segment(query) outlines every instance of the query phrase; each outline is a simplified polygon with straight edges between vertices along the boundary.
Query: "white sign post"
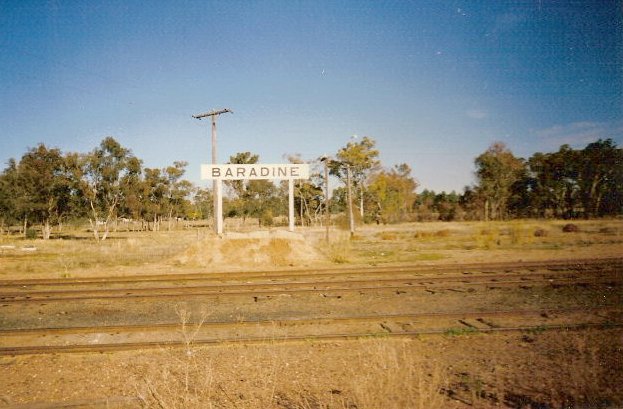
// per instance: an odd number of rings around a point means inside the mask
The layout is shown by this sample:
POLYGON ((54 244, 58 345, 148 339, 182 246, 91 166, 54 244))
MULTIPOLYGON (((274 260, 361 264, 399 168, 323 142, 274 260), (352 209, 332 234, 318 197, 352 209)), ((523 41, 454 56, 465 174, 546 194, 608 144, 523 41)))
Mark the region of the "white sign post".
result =
POLYGON ((289 184, 289 231, 294 231, 294 180, 309 179, 309 164, 233 164, 209 165, 203 164, 201 167, 201 178, 207 180, 216 180, 219 186, 216 190, 217 200, 219 204, 215 216, 218 235, 223 234, 222 204, 222 189, 221 185, 223 180, 248 180, 275 179, 288 180, 289 184))

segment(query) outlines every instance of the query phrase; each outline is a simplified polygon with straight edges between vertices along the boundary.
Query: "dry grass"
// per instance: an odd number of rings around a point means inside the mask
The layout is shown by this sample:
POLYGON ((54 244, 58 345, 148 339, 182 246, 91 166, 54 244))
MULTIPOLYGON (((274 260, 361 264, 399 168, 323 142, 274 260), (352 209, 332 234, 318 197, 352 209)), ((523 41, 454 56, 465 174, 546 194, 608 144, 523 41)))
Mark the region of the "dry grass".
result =
POLYGON ((571 234, 563 232, 564 221, 523 220, 504 222, 448 222, 414 223, 387 226, 359 225, 354 239, 345 231, 332 229, 328 245, 324 239, 324 228, 296 228, 305 240, 295 240, 266 234, 266 238, 256 240, 250 232, 249 238, 219 239, 208 230, 181 230, 154 232, 115 232, 105 242, 96 242, 84 231, 68 235, 69 239, 29 240, 14 236, 0 236, 0 277, 72 277, 82 275, 136 273, 138 267, 145 273, 196 271, 196 268, 221 270, 228 269, 284 267, 311 264, 373 264, 446 260, 464 261, 470 258, 481 261, 507 259, 590 257, 594 254, 614 256, 623 249, 623 220, 608 220, 574 221, 580 230, 571 234))
POLYGON ((303 354, 293 355, 268 332, 262 345, 232 345, 215 348, 198 348, 192 344, 201 324, 189 326, 190 314, 184 308, 177 310, 181 321, 181 336, 185 346, 180 350, 163 351, 165 358, 138 372, 142 374, 135 381, 141 407, 166 409, 181 408, 248 408, 276 409, 280 408, 301 409, 375 409, 379 408, 398 409, 435 409, 444 407, 445 374, 438 366, 419 355, 414 343, 408 340, 368 339, 353 342, 352 354, 340 362, 329 362, 332 373, 328 374, 321 369, 310 369, 310 359, 316 359, 312 346, 303 354), (235 358, 217 372, 214 364, 222 348, 235 358))
POLYGON ((612 389, 612 385, 623 383, 623 365, 621 353, 622 342, 608 345, 603 342, 600 332, 595 330, 571 334, 560 341, 558 345, 551 345, 550 349, 558 349, 558 359, 551 359, 552 368, 557 368, 557 377, 544 379, 542 393, 548 397, 553 406, 567 407, 581 407, 594 408, 619 407, 623 404, 623 400, 612 401, 612 397, 617 396, 617 391, 612 389), (619 363, 613 366, 613 361, 619 363), (618 362, 615 357, 619 358, 618 362))
POLYGON ((151 367, 137 383, 137 391, 143 408, 236 408, 345 409, 349 408, 368 409, 386 408, 391 409, 430 409, 443 408, 445 399, 443 394, 445 375, 438 369, 416 355, 408 341, 398 342, 386 340, 366 340, 353 347, 360 353, 355 360, 333 363, 334 371, 341 367, 343 373, 330 373, 331 379, 326 379, 329 374, 304 372, 297 360, 277 345, 230 347, 239 349, 237 358, 230 362, 228 370, 217 372, 213 364, 215 350, 201 349, 170 353, 170 358, 163 364, 151 367), (239 389, 232 388, 238 382, 239 389))
POLYGON ((413 238, 420 240, 433 240, 441 238, 446 238, 451 236, 452 232, 447 229, 440 229, 442 230, 428 231, 416 231, 413 238))
POLYGON ((380 240, 383 240, 394 241, 399 239, 399 235, 395 232, 381 232, 376 235, 380 240))
POLYGON ((337 264, 344 264, 352 261, 352 249, 354 245, 352 239, 351 241, 346 233, 341 232, 341 233, 333 236, 328 244, 325 240, 318 241, 317 246, 320 252, 331 262, 337 264))
POLYGON ((195 240, 196 235, 180 231, 174 232, 150 232, 120 233, 101 243, 87 237, 79 237, 66 239, 40 240, 24 240, 20 238, 8 237, 0 238, 0 244, 9 243, 16 247, 10 250, 0 250, 0 257, 3 261, 0 270, 0 275, 4 273, 13 273, 22 275, 26 273, 34 275, 53 272, 62 277, 71 277, 76 272, 93 269, 104 269, 112 267, 136 267, 151 264, 160 263, 181 252, 195 240), (33 251, 23 251, 30 247, 33 251))
POLYGON ((361 342, 361 351, 358 360, 360 364, 350 376, 351 381, 352 400, 356 408, 367 409, 383 408, 394 409, 410 408, 417 409, 428 409, 443 408, 445 400, 443 393, 447 376, 440 367, 420 356, 409 341, 368 340, 361 342))
POLYGON ((170 354, 170 362, 162 367, 160 371, 154 371, 150 377, 145 377, 141 383, 137 384, 137 395, 142 407, 167 409, 182 408, 213 408, 212 396, 214 374, 212 369, 211 358, 202 351, 195 349, 193 344, 196 336, 208 315, 207 313, 203 313, 198 324, 190 325, 191 319, 191 314, 186 306, 176 306, 176 312, 180 320, 180 336, 184 343, 184 347, 180 354, 170 354))
POLYGON ((260 248, 260 251, 268 255, 271 264, 275 266, 285 266, 290 264, 290 255, 292 251, 290 241, 280 238, 274 238, 270 239, 268 243, 260 248))

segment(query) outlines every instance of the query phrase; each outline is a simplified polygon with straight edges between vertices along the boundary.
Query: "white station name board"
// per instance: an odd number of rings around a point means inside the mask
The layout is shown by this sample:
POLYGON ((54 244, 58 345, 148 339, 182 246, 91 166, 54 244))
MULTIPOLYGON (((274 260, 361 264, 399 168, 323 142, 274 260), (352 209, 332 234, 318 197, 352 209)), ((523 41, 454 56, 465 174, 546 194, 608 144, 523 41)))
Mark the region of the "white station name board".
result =
POLYGON ((239 180, 280 179, 284 180, 299 179, 309 179, 309 164, 225 164, 209 165, 203 164, 201 167, 201 179, 231 180, 239 180))

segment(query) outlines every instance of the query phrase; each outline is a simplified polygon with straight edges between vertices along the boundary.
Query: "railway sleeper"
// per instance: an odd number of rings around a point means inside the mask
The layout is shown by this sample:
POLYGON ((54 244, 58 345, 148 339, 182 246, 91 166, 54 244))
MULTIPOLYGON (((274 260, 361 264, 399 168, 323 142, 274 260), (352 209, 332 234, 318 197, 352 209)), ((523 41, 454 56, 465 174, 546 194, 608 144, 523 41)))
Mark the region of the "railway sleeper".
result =
POLYGON ((478 330, 482 328, 478 326, 473 324, 472 324, 464 319, 459 319, 458 322, 462 325, 466 327, 474 330, 478 330))

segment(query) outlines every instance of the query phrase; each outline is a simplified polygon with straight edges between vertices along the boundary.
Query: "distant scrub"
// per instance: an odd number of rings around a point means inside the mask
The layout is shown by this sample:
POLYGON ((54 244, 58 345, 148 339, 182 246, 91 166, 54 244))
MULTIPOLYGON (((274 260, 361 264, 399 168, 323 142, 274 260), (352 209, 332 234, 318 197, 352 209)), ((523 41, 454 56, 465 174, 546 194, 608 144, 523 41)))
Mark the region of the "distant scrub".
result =
POLYGON ((545 229, 539 228, 538 228, 534 231, 533 235, 536 237, 545 237, 549 234, 548 233, 545 229))
POLYGON ((567 223, 569 224, 565 224, 562 228, 562 231, 566 233, 572 233, 579 232, 580 228, 576 225, 571 223, 567 223))

